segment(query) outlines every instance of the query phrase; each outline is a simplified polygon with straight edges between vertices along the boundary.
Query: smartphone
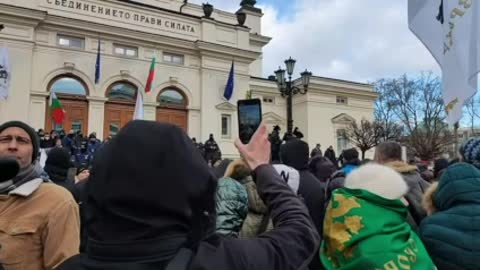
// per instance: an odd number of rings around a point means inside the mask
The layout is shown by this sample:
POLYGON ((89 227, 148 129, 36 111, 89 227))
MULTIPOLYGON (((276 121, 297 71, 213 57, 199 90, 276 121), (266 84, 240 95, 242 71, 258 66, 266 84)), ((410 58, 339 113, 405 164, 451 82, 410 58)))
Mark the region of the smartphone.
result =
POLYGON ((262 116, 261 103, 260 99, 249 99, 247 100, 238 100, 237 104, 238 116, 239 133, 239 137, 242 143, 248 144, 251 138, 257 129, 260 125, 262 120, 262 116))

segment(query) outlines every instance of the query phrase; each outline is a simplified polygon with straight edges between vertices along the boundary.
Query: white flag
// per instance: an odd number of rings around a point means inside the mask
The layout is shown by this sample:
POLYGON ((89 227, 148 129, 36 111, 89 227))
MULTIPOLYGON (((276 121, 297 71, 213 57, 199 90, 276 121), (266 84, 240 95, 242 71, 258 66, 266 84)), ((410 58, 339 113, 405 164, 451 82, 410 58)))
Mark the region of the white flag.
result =
POLYGON ((477 88, 477 75, 480 70, 480 26, 480 2, 475 0, 409 0, 409 27, 426 46, 442 69, 443 98, 445 103, 448 123, 452 125, 460 120, 465 102, 475 95, 477 88))
POLYGON ((144 118, 144 108, 142 91, 137 91, 137 96, 133 120, 143 120, 144 118))
POLYGON ((11 72, 9 60, 9 53, 7 48, 3 47, 4 48, 0 48, 0 100, 4 100, 8 98, 10 88, 11 72))

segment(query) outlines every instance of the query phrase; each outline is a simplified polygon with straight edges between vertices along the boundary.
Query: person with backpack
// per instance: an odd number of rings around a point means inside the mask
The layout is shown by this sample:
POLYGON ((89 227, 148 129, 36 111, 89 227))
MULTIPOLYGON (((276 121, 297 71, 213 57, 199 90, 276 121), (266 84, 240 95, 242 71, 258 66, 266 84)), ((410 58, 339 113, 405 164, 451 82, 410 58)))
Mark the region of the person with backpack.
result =
POLYGON ((89 236, 86 253, 71 258, 61 265, 57 270, 107 270, 120 269, 139 270, 162 269, 173 270, 188 269, 192 270, 209 269, 288 270, 305 269, 319 246, 319 236, 302 201, 297 197, 270 164, 270 148, 266 125, 262 124, 253 136, 249 144, 245 145, 236 139, 235 145, 255 177, 259 194, 269 207, 271 216, 276 227, 271 231, 259 237, 246 240, 218 237, 215 233, 215 198, 217 186, 217 179, 182 129, 170 124, 136 120, 130 122, 107 144, 97 152, 87 187, 87 223, 89 236))

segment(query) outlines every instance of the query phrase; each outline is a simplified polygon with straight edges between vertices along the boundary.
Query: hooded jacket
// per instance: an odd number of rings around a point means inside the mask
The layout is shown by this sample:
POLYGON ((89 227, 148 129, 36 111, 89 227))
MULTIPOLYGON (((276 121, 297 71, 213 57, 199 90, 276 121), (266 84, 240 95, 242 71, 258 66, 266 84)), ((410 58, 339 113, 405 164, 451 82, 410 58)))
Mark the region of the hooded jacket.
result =
POLYGON ((409 165, 407 163, 400 161, 395 161, 384 164, 391 168, 400 173, 407 184, 409 188, 408 192, 405 196, 409 204, 409 211, 413 220, 416 224, 411 224, 418 226, 422 220, 426 215, 426 213, 422 206, 422 201, 423 195, 430 185, 430 184, 421 177, 416 168, 418 167, 409 165))
POLYGON ((146 121, 131 121, 107 144, 97 154, 87 186, 87 209, 89 236, 86 254, 72 258, 58 269, 112 270, 123 269, 135 270, 166 269, 170 261, 177 262, 177 255, 193 254, 182 258, 188 269, 300 269, 309 260, 318 243, 318 237, 302 204, 268 165, 261 166, 255 170, 259 192, 271 209, 274 222, 278 224, 278 228, 261 238, 247 241, 216 237, 212 234, 215 228, 215 196, 217 181, 207 165, 185 133, 177 126, 146 121), (304 244, 298 246, 288 245, 295 240, 304 244))
POLYGON ((44 170, 48 175, 50 180, 56 184, 63 187, 71 192, 77 204, 80 200, 80 195, 78 190, 75 184, 75 176, 72 172, 75 170, 71 170, 74 166, 70 159, 70 153, 68 149, 62 148, 54 148, 49 152, 44 169, 44 170))
MULTIPOLYGON (((313 176, 308 169, 309 155, 309 145, 305 142, 297 139, 293 139, 282 145, 280 152, 282 163, 291 167, 299 171, 300 177, 300 183, 298 193, 303 199, 309 211, 311 217, 320 235, 323 230, 323 222, 325 211, 325 185, 313 176)), ((318 258, 314 258, 309 266, 309 269, 323 269, 318 258)))
POLYGON ((337 171, 336 167, 328 158, 320 156, 315 156, 310 160, 309 165, 310 172, 319 180, 324 183, 326 183, 331 176, 337 171))
POLYGON ((441 178, 439 182, 431 186, 425 194, 424 205, 430 216, 426 217, 422 222, 420 226, 420 236, 432 258, 439 270, 472 270, 480 268, 480 264, 478 260, 480 252, 480 171, 470 164, 462 163, 458 163, 447 168, 441 178))
POLYGON ((303 198, 312 218, 313 221, 316 225, 318 231, 322 232, 324 209, 324 204, 325 200, 324 196, 325 192, 325 186, 308 171, 309 152, 308 145, 306 142, 297 139, 293 139, 281 146, 281 157, 282 163, 291 167, 299 171, 300 175, 300 184, 298 194, 303 198))
POLYGON ((225 177, 229 177, 237 179, 245 188, 247 193, 248 211, 246 218, 244 220, 240 233, 240 238, 252 238, 257 236, 266 231, 273 229, 273 225, 268 214, 268 209, 258 192, 256 183, 254 181, 251 175, 251 171, 244 162, 245 161, 239 159, 230 163, 225 173, 225 177), (269 223, 262 226, 262 221, 269 223))
POLYGON ((241 183, 234 179, 229 177, 226 177, 219 179, 216 197, 216 211, 217 215, 216 220, 216 233, 229 237, 238 237, 238 236, 248 212, 248 205, 247 192, 245 188, 241 183))

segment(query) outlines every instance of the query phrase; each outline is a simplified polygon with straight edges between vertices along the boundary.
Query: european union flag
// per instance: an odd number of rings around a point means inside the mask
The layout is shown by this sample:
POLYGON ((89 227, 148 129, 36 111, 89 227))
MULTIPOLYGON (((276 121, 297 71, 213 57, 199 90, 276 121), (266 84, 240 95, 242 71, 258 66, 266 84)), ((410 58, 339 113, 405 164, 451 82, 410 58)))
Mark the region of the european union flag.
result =
POLYGON ((101 62, 100 45, 101 47, 100 38, 98 41, 97 58, 96 57, 95 71, 95 84, 98 84, 100 80, 100 70, 101 62))
POLYGON ((234 88, 234 62, 232 61, 231 69, 229 75, 229 76, 226 87, 225 86, 224 97, 228 100, 230 100, 232 96, 234 88))

